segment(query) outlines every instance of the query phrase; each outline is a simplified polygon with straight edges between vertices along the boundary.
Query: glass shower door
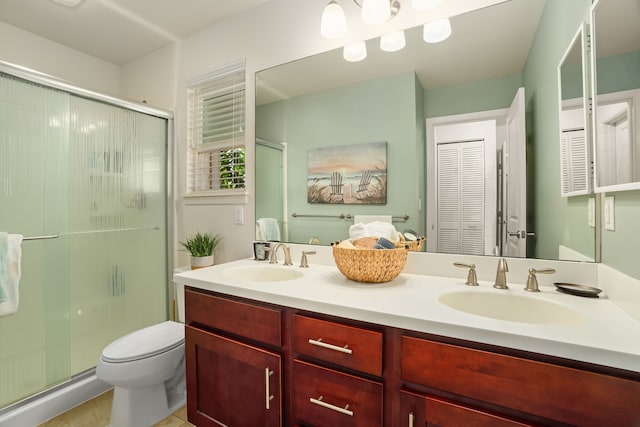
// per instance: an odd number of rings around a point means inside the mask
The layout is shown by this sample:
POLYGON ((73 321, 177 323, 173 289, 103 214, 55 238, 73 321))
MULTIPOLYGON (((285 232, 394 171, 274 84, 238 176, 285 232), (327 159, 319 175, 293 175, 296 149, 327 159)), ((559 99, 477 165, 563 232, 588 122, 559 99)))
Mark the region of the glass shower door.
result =
MULTIPOLYGON (((43 236, 66 232, 59 220, 67 216, 67 156, 68 124, 66 119, 69 105, 69 94, 48 88, 0 73, 0 231, 28 236, 43 236)), ((70 376, 68 311, 69 307, 68 269, 66 239, 26 240, 22 245, 22 274, 19 287, 19 304, 17 313, 0 318, 0 407, 41 390, 70 376)))
POLYGON ((65 381, 95 366, 103 348, 115 339, 131 331, 168 319, 166 205, 168 120, 43 86, 0 73, 0 231, 28 236, 57 236, 49 239, 24 240, 22 250, 19 308, 15 314, 0 318, 0 408, 65 381))

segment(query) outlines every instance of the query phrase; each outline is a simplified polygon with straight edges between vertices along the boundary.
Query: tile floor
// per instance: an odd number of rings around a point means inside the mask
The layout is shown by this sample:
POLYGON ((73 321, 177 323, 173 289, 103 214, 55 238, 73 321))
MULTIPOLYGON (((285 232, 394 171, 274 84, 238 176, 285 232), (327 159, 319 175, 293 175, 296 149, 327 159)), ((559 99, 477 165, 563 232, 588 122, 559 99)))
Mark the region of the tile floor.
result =
MULTIPOLYGON (((113 392, 112 390, 101 395, 42 424, 37 427, 107 427, 109 423, 113 392)), ((187 416, 186 407, 183 407, 165 419, 154 425, 154 427, 195 427, 187 421, 187 416)))

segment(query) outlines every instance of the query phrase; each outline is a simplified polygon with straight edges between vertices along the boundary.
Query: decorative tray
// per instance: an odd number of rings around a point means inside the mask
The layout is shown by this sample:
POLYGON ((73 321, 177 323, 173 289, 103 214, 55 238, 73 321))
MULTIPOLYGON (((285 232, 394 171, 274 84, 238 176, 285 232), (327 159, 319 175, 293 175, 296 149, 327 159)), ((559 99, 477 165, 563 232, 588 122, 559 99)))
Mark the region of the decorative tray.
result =
POLYGON ((569 294, 586 297, 598 298, 598 293, 599 295, 603 290, 593 287, 584 285, 580 285, 576 284, 555 282, 554 284, 558 291, 569 294))

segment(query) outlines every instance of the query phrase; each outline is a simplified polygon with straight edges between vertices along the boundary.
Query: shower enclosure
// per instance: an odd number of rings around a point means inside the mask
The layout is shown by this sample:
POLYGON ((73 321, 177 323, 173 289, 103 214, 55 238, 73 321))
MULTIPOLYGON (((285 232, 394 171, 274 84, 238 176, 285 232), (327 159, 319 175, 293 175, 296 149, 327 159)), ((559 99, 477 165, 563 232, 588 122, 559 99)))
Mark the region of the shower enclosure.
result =
POLYGON ((94 368, 102 350, 109 342, 126 333, 168 319, 168 235, 167 231, 168 151, 171 120, 167 113, 82 90, 6 64, 0 64, 0 231, 23 235, 19 308, 15 314, 0 318, 0 409, 58 384, 64 383, 94 368))

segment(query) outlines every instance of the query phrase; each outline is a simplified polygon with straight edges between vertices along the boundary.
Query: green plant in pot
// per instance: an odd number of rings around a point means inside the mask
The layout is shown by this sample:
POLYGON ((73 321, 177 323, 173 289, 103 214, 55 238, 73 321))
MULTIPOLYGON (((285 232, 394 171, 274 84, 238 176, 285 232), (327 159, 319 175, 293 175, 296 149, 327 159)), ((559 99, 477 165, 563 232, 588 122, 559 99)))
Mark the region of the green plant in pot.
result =
POLYGON ((195 232, 195 234, 188 236, 185 240, 180 243, 191 256, 191 269, 196 269, 214 265, 214 258, 213 253, 221 240, 221 236, 219 234, 195 232))

